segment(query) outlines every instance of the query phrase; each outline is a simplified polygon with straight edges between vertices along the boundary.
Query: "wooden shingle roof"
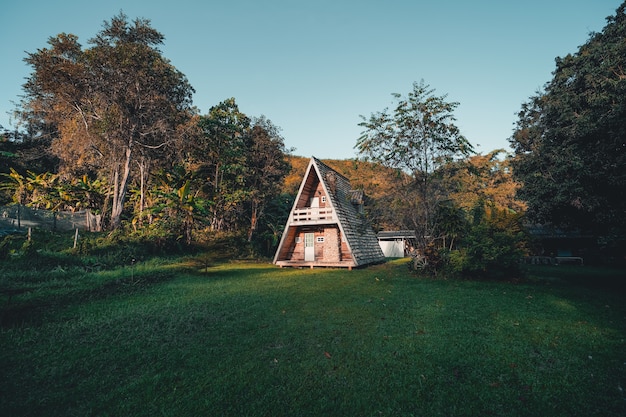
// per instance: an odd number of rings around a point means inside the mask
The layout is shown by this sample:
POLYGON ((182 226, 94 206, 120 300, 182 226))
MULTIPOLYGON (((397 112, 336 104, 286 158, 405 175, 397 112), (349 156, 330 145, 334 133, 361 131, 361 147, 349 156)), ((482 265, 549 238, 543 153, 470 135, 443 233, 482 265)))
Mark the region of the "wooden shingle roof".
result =
POLYGON ((316 170, 337 214, 339 226, 352 254, 356 266, 366 265, 366 264, 383 262, 385 258, 377 239, 376 235, 362 212, 363 194, 362 190, 353 190, 348 179, 331 168, 313 156, 310 162, 316 170))

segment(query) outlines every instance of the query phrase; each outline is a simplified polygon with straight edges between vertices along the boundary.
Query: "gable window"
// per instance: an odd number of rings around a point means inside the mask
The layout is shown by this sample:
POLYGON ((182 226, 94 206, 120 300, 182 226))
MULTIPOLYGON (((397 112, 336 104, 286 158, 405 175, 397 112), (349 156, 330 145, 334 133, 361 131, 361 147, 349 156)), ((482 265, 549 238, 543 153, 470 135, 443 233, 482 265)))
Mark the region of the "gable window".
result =
POLYGON ((322 196, 321 198, 321 202, 324 203, 326 203, 326 196, 322 196))

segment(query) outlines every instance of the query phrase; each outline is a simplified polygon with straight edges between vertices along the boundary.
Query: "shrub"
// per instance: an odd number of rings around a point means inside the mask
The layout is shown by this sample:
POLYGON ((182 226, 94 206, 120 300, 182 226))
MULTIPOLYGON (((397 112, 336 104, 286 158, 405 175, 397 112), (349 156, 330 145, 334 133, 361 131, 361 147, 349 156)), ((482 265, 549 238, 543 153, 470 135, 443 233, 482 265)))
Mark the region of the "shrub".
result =
POLYGON ((473 211, 473 222, 466 235, 462 237, 459 247, 449 252, 447 265, 451 272, 467 277, 480 277, 502 279, 518 277, 520 273, 519 260, 523 257, 526 238, 521 225, 521 218, 520 214, 495 209, 480 203, 473 211))
POLYGON ((519 260, 524 256, 526 237, 521 224, 521 215, 508 210, 499 210, 480 200, 469 213, 449 201, 441 205, 438 209, 435 219, 438 226, 437 236, 415 255, 410 265, 411 269, 425 274, 437 276, 441 271, 448 275, 476 278, 502 279, 515 278, 520 275, 519 260))

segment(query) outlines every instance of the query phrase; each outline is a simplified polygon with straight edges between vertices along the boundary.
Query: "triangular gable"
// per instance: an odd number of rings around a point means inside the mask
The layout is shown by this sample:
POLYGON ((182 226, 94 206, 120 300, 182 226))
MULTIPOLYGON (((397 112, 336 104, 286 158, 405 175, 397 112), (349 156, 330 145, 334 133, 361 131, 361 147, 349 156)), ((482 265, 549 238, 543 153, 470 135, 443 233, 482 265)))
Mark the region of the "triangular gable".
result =
POLYGON ((358 259, 354 257, 354 251, 352 246, 356 243, 348 239, 344 225, 346 216, 343 215, 345 211, 344 202, 350 203, 347 195, 343 195, 346 189, 350 189, 349 180, 312 156, 310 164, 317 174, 323 188, 330 201, 331 208, 337 217, 337 223, 342 235, 346 237, 346 242, 355 265, 359 265, 358 259))
POLYGON ((285 257, 285 246, 287 241, 294 238, 296 232, 292 229, 298 225, 294 220, 294 213, 298 213, 298 208, 307 204, 309 196, 303 193, 304 191, 318 185, 322 187, 323 193, 327 198, 326 205, 329 215, 324 220, 327 224, 338 228, 352 258, 349 266, 359 266, 371 263, 384 261, 384 256, 373 231, 364 218, 356 203, 362 202, 363 195, 361 191, 352 190, 348 179, 312 156, 303 178, 274 258, 274 264, 281 260, 281 256, 285 257))

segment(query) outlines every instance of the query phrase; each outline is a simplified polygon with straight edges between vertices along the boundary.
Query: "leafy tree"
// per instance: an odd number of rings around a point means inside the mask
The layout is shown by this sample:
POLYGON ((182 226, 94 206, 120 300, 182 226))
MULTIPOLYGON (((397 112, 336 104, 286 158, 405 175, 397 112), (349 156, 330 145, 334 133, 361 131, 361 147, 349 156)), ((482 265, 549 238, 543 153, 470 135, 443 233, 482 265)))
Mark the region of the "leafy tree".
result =
POLYGON ((256 235, 252 242, 258 252, 267 256, 273 256, 284 230, 285 223, 289 216, 296 194, 282 193, 266 201, 262 217, 259 217, 256 235))
POLYGON ((107 186, 106 182, 100 179, 91 179, 86 175, 81 176, 83 177, 73 179, 67 188, 67 203, 72 210, 85 209, 91 210, 94 214, 101 214, 100 210, 102 209, 104 202, 106 198, 107 186))
POLYGON ((423 250, 432 241, 434 234, 434 218, 436 205, 447 198, 448 190, 444 188, 442 168, 457 158, 469 156, 473 151, 472 146, 460 132, 456 125, 453 113, 459 103, 446 101, 446 96, 437 96, 431 88, 423 82, 413 84, 413 89, 405 98, 398 94, 392 94, 398 103, 391 114, 388 109, 371 115, 369 120, 362 116, 363 122, 359 125, 365 129, 357 143, 359 153, 369 159, 400 171, 397 178, 406 179, 404 192, 400 200, 405 209, 405 227, 415 228, 423 250))
POLYGON ((271 121, 262 116, 254 120, 248 136, 247 157, 246 165, 245 186, 248 192, 247 203, 250 222, 247 236, 249 243, 258 229, 259 221, 265 214, 266 205, 274 198, 279 195, 283 181, 290 168, 285 159, 286 150, 283 139, 279 133, 279 128, 273 125, 271 121))
POLYGON ((246 142, 245 137, 250 126, 250 120, 244 113, 239 110, 234 98, 230 98, 211 108, 206 116, 201 116, 199 122, 201 136, 196 144, 193 152, 194 160, 200 164, 200 170, 205 172, 207 183, 204 189, 208 199, 212 201, 210 228, 216 231, 232 229, 242 214, 243 202, 246 198, 244 190, 244 179, 246 167, 246 142))
POLYGON ((482 200, 499 209, 506 209, 520 213, 525 212, 526 206, 524 202, 516 198, 516 193, 520 186, 519 182, 514 179, 510 156, 501 157, 505 150, 499 149, 484 155, 474 155, 464 160, 449 165, 445 168, 449 173, 450 186, 452 190, 450 196, 459 206, 469 210, 482 200))
POLYGON ((151 212, 165 224, 159 226, 165 226, 176 233, 179 237, 183 238, 186 244, 191 244, 193 230, 197 224, 205 222, 208 212, 209 202, 200 196, 198 179, 193 172, 188 171, 180 164, 168 170, 161 170, 155 176, 157 183, 153 192, 155 199, 155 203, 151 208, 151 212))
POLYGON ((37 172, 55 172, 58 165, 58 160, 49 153, 50 140, 42 139, 35 141, 30 139, 27 133, 18 130, 10 131, 5 131, 0 133, 0 174, 8 174, 12 168, 21 173, 28 171, 37 172))
POLYGON ((47 172, 40 174, 36 174, 29 171, 26 177, 28 188, 31 192, 29 205, 39 208, 44 208, 55 212, 60 210, 65 207, 68 196, 66 184, 64 184, 59 175, 47 172))
POLYGON ((444 249, 451 250, 456 247, 460 238, 462 238, 467 231, 469 226, 466 211, 452 200, 447 200, 438 205, 434 220, 435 224, 436 235, 441 241, 439 246, 444 249))
POLYGON ((138 19, 129 24, 126 16, 121 13, 104 24, 102 31, 88 42, 93 46, 83 50, 75 35, 61 34, 48 40, 50 47, 29 54, 25 61, 33 67, 33 72, 24 86, 26 98, 23 104, 23 115, 31 120, 32 125, 46 126, 55 135, 51 148, 60 159, 62 171, 73 174, 96 171, 107 178, 112 190, 110 220, 112 229, 119 226, 135 164, 141 165, 156 151, 177 145, 178 126, 185 123, 191 115, 191 97, 193 90, 183 74, 176 70, 157 48, 163 41, 163 35, 151 27, 149 20, 138 19))
POLYGON ((495 208, 492 204, 479 200, 468 214, 467 224, 456 248, 447 251, 446 260, 446 267, 453 272, 466 277, 477 278, 511 279, 519 277, 519 261, 525 254, 526 237, 522 225, 522 215, 508 210, 495 208))
POLYGON ((513 164, 515 178, 523 183, 519 196, 528 202, 528 214, 533 221, 584 230, 600 236, 615 235, 626 236, 626 101, 626 1, 617 10, 615 16, 607 17, 607 24, 600 33, 592 33, 586 43, 575 53, 557 59, 552 81, 546 84, 545 88, 522 106, 515 131, 510 141, 516 154, 513 164))

